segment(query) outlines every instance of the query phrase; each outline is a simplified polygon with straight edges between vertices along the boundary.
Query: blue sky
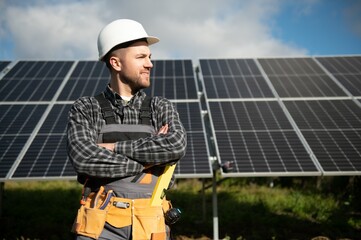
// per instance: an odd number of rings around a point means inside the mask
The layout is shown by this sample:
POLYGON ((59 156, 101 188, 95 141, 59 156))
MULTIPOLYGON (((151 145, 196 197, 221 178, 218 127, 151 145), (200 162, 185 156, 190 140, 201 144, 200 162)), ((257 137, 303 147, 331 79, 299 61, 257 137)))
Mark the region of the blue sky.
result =
POLYGON ((280 0, 181 0, 156 0, 152 1, 136 0, 129 1, 123 0, 77 0, 60 0, 56 1, 36 0, 0 0, 0 60, 88 60, 97 59, 96 40, 98 32, 107 23, 118 18, 131 18, 142 23, 150 35, 155 35, 161 39, 161 43, 152 46, 153 59, 178 59, 270 57, 330 55, 350 55, 361 54, 361 0, 306 0, 302 1, 280 0))
POLYGON ((316 1, 309 9, 304 12, 300 12, 299 6, 293 1, 282 6, 281 12, 275 19, 277 27, 281 32, 275 32, 275 36, 287 42, 291 42, 298 46, 306 48, 311 55, 330 55, 357 54, 361 54, 361 1, 346 0, 346 1, 339 0, 339 1, 332 0, 330 1, 316 1))

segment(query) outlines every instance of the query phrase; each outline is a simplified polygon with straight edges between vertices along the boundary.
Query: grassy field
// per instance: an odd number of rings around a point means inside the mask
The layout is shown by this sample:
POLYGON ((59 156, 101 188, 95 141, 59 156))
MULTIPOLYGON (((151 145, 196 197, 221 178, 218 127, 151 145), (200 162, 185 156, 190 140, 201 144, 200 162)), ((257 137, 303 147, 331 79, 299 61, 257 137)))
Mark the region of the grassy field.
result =
MULTIPOLYGON (((218 186, 218 209, 220 238, 231 239, 327 239, 361 239, 361 221, 360 204, 348 190, 329 185, 332 189, 320 190, 316 187, 316 180, 305 180, 292 178, 292 182, 286 185, 278 181, 273 188, 269 187, 269 179, 227 179, 218 186)), ((2 215, 0 219, 0 239, 27 239, 31 240, 38 239, 73 239, 70 229, 78 207, 82 187, 74 181, 41 181, 37 182, 6 182, 3 197, 2 215)), ((169 191, 168 195, 174 206, 182 209, 182 219, 172 227, 174 237, 179 240, 184 239, 211 239, 213 235, 212 202, 211 189, 207 189, 202 195, 202 182, 198 180, 178 180, 175 189, 169 191)), ((212 183, 207 179, 206 185, 212 183)))

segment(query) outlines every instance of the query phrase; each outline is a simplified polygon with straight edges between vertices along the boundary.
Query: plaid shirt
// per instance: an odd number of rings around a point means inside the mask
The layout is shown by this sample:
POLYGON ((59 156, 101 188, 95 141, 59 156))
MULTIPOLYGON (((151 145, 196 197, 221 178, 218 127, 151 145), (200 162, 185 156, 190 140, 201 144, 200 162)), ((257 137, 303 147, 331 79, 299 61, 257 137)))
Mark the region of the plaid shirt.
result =
MULTIPOLYGON (((97 145, 97 141, 98 135, 105 122, 102 116, 101 109, 97 100, 93 97, 83 97, 76 100, 69 112, 67 130, 67 147, 68 155, 77 173, 95 177, 117 178, 139 174, 144 169, 144 165, 162 164, 172 162, 176 162, 184 156, 186 147, 186 133, 184 128, 180 121, 178 113, 172 103, 167 99, 160 97, 153 97, 151 102, 152 122, 156 132, 165 124, 169 124, 169 129, 167 134, 162 134, 136 140, 122 141, 115 143, 115 151, 113 152, 97 145)), ((127 124, 139 124, 139 116, 141 104, 146 95, 143 91, 139 91, 128 103, 125 103, 118 94, 115 94, 107 87, 104 93, 106 97, 111 103, 118 123, 127 124)))

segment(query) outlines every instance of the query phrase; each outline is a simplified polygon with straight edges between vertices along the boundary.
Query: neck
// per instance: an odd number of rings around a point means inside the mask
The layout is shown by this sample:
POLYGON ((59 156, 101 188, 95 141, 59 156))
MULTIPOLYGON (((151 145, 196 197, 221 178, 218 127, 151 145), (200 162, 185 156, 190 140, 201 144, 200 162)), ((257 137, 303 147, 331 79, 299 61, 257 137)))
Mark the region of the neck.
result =
POLYGON ((130 89, 129 85, 125 84, 120 80, 118 76, 113 76, 113 74, 110 83, 110 87, 112 91, 117 93, 121 96, 130 97, 134 95, 132 92, 131 87, 130 89))

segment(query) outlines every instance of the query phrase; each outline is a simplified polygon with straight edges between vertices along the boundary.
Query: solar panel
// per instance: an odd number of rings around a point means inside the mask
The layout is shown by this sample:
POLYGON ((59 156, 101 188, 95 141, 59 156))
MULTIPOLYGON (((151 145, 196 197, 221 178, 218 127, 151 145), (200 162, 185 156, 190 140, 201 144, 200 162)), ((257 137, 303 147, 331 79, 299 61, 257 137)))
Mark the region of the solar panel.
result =
POLYGON ((2 114, 0 117, 0 140, 1 144, 0 151, 0 179, 6 178, 9 171, 17 160, 18 156, 25 145, 28 139, 35 128, 40 118, 46 109, 47 105, 22 104, 16 105, 10 105, 6 104, 4 105, 0 105, 0 110, 2 114))
MULTIPOLYGON (((151 75, 151 87, 144 90, 148 95, 165 97, 171 100, 177 108, 187 132, 188 145, 186 155, 178 164, 175 173, 177 177, 212 177, 212 169, 209 155, 214 153, 220 163, 234 162, 234 172, 221 172, 226 176, 290 176, 341 175, 360 174, 361 144, 361 83, 361 56, 341 57, 242 59, 200 59, 199 79, 195 79, 195 73, 191 60, 154 60, 151 75), (205 96, 200 98, 198 83, 205 96), (204 113, 210 121, 203 121, 204 113)), ((67 157, 65 145, 65 132, 68 110, 74 100, 82 96, 93 96, 103 91, 110 79, 108 69, 100 61, 26 61, 12 62, 0 61, 0 109, 3 114, 0 118, 0 180, 13 179, 54 179, 75 178, 75 173, 67 157)))
POLYGON ((200 64, 202 72, 205 90, 208 98, 210 99, 217 98, 215 99, 224 98, 228 99, 233 98, 265 98, 274 97, 270 89, 253 59, 201 59, 200 64))
POLYGON ((344 174, 348 172, 353 173, 361 171, 361 109, 353 100, 315 100, 313 101, 286 101, 285 104, 308 143, 319 162, 325 174, 340 172, 344 174))
POLYGON ((36 178, 65 177, 75 177, 76 175, 67 157, 66 148, 66 125, 68 112, 71 106, 69 103, 65 105, 54 105, 39 131, 13 175, 12 178, 36 178))
POLYGON ((63 80, 73 63, 74 62, 60 61, 20 61, 4 76, 0 82, 0 101, 50 101, 58 90, 63 80))
POLYGON ((213 122, 215 138, 218 151, 218 157, 222 164, 229 162, 234 162, 234 167, 233 172, 223 174, 227 176, 258 176, 281 175, 319 175, 320 173, 314 163, 277 101, 225 101, 219 102, 213 101, 209 103, 211 118, 213 122))
MULTIPOLYGON (((73 101, 82 96, 93 96, 103 91, 109 81, 109 73, 104 63, 96 61, 63 62, 27 61, 20 61, 12 66, 0 81, 3 93, 9 93, 2 95, 0 107, 2 112, 7 113, 1 117, 1 142, 0 179, 46 179, 69 178, 74 179, 76 175, 67 157, 66 148, 66 134, 67 114, 73 101), (21 86, 25 86, 26 90, 22 91, 21 86), (19 92, 18 96, 13 96, 15 92, 19 92)), ((156 60, 154 65, 156 70, 152 75, 153 84, 150 92, 164 96, 169 97, 179 109, 180 117, 186 128, 189 146, 185 157, 177 166, 175 173, 177 177, 211 177, 211 168, 208 159, 208 149, 201 114, 201 110, 197 87, 191 60, 156 60)))
POLYGON ((316 58, 343 86, 354 96, 361 96, 361 56, 350 56, 348 57, 320 57, 316 58))
POLYGON ((153 68, 151 72, 151 86, 144 90, 148 95, 153 96, 162 96, 170 100, 187 99, 198 100, 198 95, 194 73, 192 64, 191 60, 153 60, 153 68))
POLYGON ((226 176, 318 175, 323 174, 329 175, 360 174, 360 130, 361 126, 360 117, 360 100, 352 100, 348 91, 356 96, 360 90, 358 83, 360 71, 360 56, 355 57, 313 58, 276 58, 251 60, 247 59, 213 59, 200 61, 207 105, 209 111, 214 139, 216 147, 216 156, 221 164, 228 162, 234 162, 233 172, 222 172, 226 176), (241 86, 244 92, 249 91, 248 85, 235 84, 236 74, 243 79, 247 76, 257 76, 264 81, 264 88, 252 89, 250 94, 242 94, 241 86), (242 62, 243 66, 253 62, 256 68, 232 67, 230 62, 242 62), (272 94, 263 94, 261 98, 254 97, 255 92, 260 93, 266 89, 272 94), (349 80, 346 84, 340 76, 349 80), (309 108, 305 107, 305 103, 313 106, 309 108))
POLYGON ((10 61, 0 61, 0 72, 4 70, 10 63, 10 61))
POLYGON ((187 134, 187 149, 186 154, 182 160, 178 162, 175 172, 176 176, 183 177, 211 177, 211 167, 209 159, 204 127, 203 126, 201 113, 200 106, 200 102, 177 102, 176 105, 182 122, 186 130, 187 134))
POLYGON ((110 79, 108 70, 103 62, 97 61, 79 61, 76 66, 65 86, 58 99, 60 101, 73 101, 83 96, 94 96, 98 94, 104 90, 110 79))
POLYGON ((258 60, 268 77, 278 94, 281 98, 298 97, 326 97, 347 96, 345 92, 334 82, 312 58, 277 58, 273 59, 258 59, 258 60))

